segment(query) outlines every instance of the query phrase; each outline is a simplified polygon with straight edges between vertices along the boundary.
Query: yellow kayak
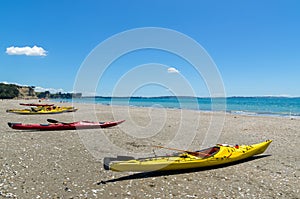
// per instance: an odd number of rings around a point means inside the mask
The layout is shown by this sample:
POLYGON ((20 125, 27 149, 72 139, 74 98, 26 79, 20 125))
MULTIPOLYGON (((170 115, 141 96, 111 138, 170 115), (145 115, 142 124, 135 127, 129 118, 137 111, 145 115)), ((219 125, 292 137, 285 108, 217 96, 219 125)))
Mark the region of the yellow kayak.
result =
POLYGON ((20 114, 55 114, 67 112, 73 112, 77 111, 77 109, 73 107, 66 107, 48 106, 42 106, 44 107, 39 107, 28 109, 23 109, 17 110, 19 109, 14 109, 6 110, 6 112, 20 114))
POLYGON ((171 156, 165 156, 148 158, 132 159, 130 157, 126 159, 127 156, 121 156, 120 160, 117 158, 104 158, 104 167, 106 170, 119 171, 158 171, 177 170, 192 169, 220 165, 229 163, 241 160, 263 153, 267 148, 272 141, 273 140, 269 140, 257 144, 249 145, 238 145, 234 146, 224 145, 219 144, 213 147, 212 147, 198 151, 192 152, 187 151, 183 153, 179 153, 171 156))

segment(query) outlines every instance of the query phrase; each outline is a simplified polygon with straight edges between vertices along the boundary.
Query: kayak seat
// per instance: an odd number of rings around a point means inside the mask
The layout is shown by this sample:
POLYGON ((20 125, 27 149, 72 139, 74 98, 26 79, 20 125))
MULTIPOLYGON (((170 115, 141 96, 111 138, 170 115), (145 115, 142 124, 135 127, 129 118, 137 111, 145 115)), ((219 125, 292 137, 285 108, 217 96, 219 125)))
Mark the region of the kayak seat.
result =
POLYGON ((199 157, 206 158, 211 156, 217 153, 220 149, 219 147, 212 147, 207 149, 195 151, 192 155, 199 157))

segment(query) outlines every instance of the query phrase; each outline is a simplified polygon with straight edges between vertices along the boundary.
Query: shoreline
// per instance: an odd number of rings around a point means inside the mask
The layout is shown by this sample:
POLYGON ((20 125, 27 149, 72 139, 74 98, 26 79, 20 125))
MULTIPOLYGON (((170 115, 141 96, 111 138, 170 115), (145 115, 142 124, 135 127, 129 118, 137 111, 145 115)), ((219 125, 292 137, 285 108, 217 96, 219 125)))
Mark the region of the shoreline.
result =
POLYGON ((161 109, 174 110, 187 110, 194 111, 202 113, 218 113, 235 115, 240 116, 268 117, 288 118, 293 120, 294 119, 300 119, 300 113, 294 114, 285 113, 271 112, 253 112, 249 111, 233 110, 220 111, 218 110, 211 110, 191 109, 185 108, 169 107, 165 107, 145 106, 128 105, 108 104, 104 103, 80 102, 72 102, 74 101, 68 102, 70 101, 61 102, 55 101, 57 100, 50 99, 49 102, 58 103, 85 104, 89 104, 107 106, 111 106, 128 107, 147 108, 161 109))
MULTIPOLYGON (((267 112, 254 112, 235 110, 228 111, 208 110, 187 109, 174 107, 161 107, 145 106, 125 105, 98 103, 82 102, 64 101, 60 101, 53 99, 49 99, 40 101, 40 99, 2 99, 2 101, 16 101, 19 103, 26 101, 24 102, 36 103, 47 102, 56 103, 57 107, 60 104, 67 104, 70 106, 74 106, 77 104, 83 104, 97 106, 95 105, 105 106, 124 107, 131 108, 129 107, 158 109, 175 110, 182 110, 193 111, 201 113, 206 113, 229 114, 235 116, 240 116, 259 117, 286 118, 292 120, 299 120, 300 118, 300 114, 277 113, 267 112)), ((23 106, 19 106, 18 110, 19 109, 22 109, 23 106)), ((297 98, 299 97, 294 97, 297 98)))

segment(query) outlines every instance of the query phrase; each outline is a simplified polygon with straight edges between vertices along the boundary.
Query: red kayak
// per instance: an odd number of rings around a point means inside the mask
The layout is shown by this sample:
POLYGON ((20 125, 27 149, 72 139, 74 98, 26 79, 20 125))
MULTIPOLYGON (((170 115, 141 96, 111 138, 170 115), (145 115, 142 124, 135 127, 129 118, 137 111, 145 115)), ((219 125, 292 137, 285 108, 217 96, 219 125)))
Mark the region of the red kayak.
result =
POLYGON ((41 107, 48 106, 46 107, 50 106, 50 107, 55 105, 53 104, 45 104, 31 103, 20 103, 20 105, 25 106, 36 106, 41 107))
POLYGON ((47 131, 54 130, 68 130, 87 129, 106 128, 110 127, 115 126, 124 122, 125 120, 116 121, 102 122, 79 121, 78 122, 66 123, 60 122, 53 120, 49 120, 51 121, 55 121, 55 123, 41 124, 30 124, 14 123, 8 122, 8 126, 14 129, 23 130, 38 130, 43 131, 43 130, 47 131))

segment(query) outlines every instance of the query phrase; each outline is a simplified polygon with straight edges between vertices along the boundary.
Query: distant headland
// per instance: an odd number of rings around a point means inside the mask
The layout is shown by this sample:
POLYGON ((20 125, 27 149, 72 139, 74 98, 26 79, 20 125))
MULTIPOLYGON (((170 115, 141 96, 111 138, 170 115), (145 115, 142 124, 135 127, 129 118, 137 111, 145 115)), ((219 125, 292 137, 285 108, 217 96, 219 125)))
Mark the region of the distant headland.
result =
POLYGON ((29 99, 48 98, 68 98, 66 99, 75 98, 79 98, 83 95, 80 93, 63 93, 59 92, 54 94, 49 92, 50 91, 41 92, 37 92, 34 90, 35 86, 22 86, 14 84, 12 84, 0 83, 0 99, 29 99))

